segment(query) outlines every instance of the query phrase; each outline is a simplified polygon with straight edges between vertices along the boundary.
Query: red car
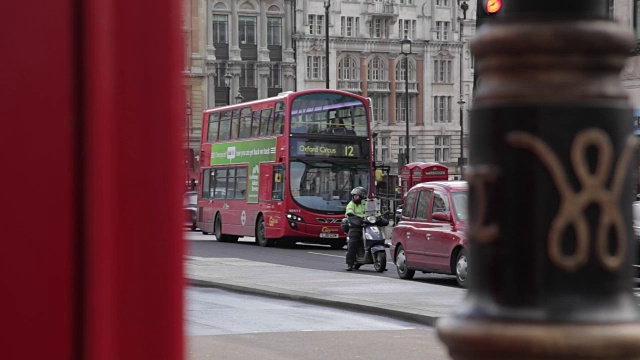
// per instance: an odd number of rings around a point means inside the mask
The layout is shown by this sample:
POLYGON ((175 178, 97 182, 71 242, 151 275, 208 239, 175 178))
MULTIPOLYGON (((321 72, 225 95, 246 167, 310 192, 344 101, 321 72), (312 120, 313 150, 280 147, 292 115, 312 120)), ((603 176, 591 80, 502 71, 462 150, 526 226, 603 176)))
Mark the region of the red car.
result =
POLYGON ((435 273, 454 274, 459 286, 466 287, 468 275, 468 260, 467 239, 465 235, 465 227, 468 216, 467 200, 468 196, 468 185, 466 181, 442 181, 421 183, 411 188, 407 194, 404 205, 402 209, 401 220, 392 230, 392 243, 390 251, 396 265, 398 276, 402 279, 412 279, 416 271, 435 273))

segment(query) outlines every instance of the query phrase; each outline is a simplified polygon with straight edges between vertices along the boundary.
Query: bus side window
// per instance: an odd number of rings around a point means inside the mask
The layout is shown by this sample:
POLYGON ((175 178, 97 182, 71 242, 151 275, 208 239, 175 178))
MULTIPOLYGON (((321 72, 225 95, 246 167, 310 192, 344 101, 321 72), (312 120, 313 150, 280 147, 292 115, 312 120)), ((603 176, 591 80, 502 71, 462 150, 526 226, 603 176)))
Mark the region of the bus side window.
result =
POLYGON ((260 116, 260 112, 261 111, 258 110, 254 111, 252 117, 251 132, 250 137, 255 137, 259 136, 260 116))
POLYGON ((270 109, 263 109, 262 112, 261 117, 260 132, 260 136, 266 136, 271 135, 271 130, 273 130, 269 127, 272 125, 271 118, 272 109, 268 108, 270 109))
POLYGON ((230 137, 228 138, 233 139, 237 139, 238 137, 239 124, 240 120, 239 115, 240 110, 238 109, 234 109, 232 113, 231 126, 230 137))
POLYGON ((225 111, 221 114, 220 119, 219 131, 218 140, 220 141, 224 141, 229 140, 230 130, 230 111, 225 111))
POLYGON ((272 192, 272 200, 277 200, 282 201, 284 193, 284 165, 275 165, 273 168, 272 192))
POLYGON ((241 167, 236 169, 235 195, 235 199, 246 199, 247 181, 247 167, 241 167))
POLYGON ((217 141, 218 129, 219 117, 219 113, 215 112, 217 113, 211 113, 209 116, 208 124, 207 141, 208 143, 212 143, 217 141))
POLYGON ((201 186, 202 191, 201 195, 201 199, 209 199, 213 198, 213 194, 211 190, 212 188, 211 186, 213 177, 211 176, 212 170, 210 169, 206 169, 203 173, 203 186, 201 186))
POLYGON ((279 135, 283 134, 284 130, 284 102, 280 101, 281 102, 276 103, 274 119, 274 135, 279 135))
POLYGON ((240 112, 240 125, 239 138, 242 139, 247 138, 250 136, 251 126, 251 109, 248 107, 244 107, 240 112))
POLYGON ((226 169, 217 169, 215 172, 215 176, 214 199, 226 199, 226 194, 227 178, 228 170, 226 169))
POLYGON ((233 199, 235 198, 236 178, 236 169, 234 168, 230 168, 226 171, 228 171, 228 180, 225 194, 225 198, 228 199, 233 199))

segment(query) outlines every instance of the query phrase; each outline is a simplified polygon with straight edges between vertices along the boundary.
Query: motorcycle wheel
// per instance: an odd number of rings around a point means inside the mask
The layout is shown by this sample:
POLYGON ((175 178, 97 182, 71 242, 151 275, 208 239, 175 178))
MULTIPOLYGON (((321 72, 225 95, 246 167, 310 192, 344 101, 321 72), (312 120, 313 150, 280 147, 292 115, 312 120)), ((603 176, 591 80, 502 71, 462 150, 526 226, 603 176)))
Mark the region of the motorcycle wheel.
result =
POLYGON ((373 256, 375 256, 374 261, 374 267, 377 272, 384 272, 386 269, 386 256, 385 252, 381 251, 379 251, 373 256))

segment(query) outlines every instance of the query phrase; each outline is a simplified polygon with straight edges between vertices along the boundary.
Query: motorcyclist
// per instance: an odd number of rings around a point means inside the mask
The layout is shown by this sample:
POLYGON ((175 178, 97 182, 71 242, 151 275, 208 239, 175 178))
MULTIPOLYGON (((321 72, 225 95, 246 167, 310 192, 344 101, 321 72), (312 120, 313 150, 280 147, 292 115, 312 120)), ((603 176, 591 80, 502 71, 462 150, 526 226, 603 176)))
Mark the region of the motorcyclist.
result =
POLYGON ((347 204, 345 215, 349 220, 350 226, 348 234, 348 239, 346 259, 347 271, 352 271, 356 260, 356 256, 359 250, 362 246, 362 231, 361 227, 366 213, 366 206, 361 201, 366 198, 367 191, 361 186, 354 188, 351 192, 352 200, 347 204))

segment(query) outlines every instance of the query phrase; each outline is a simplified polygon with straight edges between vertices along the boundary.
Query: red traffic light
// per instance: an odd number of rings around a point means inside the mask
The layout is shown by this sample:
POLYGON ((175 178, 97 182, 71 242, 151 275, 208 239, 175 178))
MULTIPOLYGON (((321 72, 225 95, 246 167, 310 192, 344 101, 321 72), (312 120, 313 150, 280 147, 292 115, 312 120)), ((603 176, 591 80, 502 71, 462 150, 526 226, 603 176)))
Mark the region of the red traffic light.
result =
POLYGON ((485 2, 484 10, 489 14, 495 14, 501 9, 502 5, 502 0, 489 0, 485 2))

